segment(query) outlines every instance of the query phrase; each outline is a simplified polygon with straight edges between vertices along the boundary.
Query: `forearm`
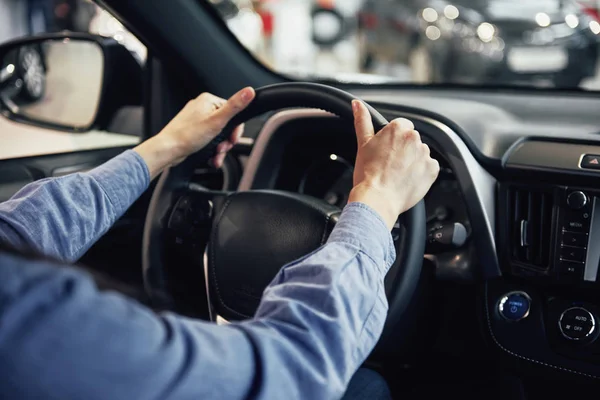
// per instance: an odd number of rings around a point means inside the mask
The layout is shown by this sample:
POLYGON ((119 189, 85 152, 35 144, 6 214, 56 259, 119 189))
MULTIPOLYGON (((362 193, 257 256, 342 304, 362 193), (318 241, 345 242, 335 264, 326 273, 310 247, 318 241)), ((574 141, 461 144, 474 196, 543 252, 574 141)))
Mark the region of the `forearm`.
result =
POLYGON ((382 223, 366 216, 365 210, 346 210, 327 245, 315 253, 285 267, 267 291, 254 319, 225 326, 202 322, 170 314, 160 316, 120 295, 98 292, 91 280, 78 272, 67 268, 52 268, 41 262, 32 265, 12 257, 0 255, 0 319, 8 321, 0 339, 0 375, 6 378, 7 385, 0 385, 0 398, 109 398, 113 399, 150 398, 176 399, 184 398, 272 399, 340 398, 351 376, 374 346, 382 329, 387 308, 383 287, 383 275, 394 258, 391 238, 382 223), (369 223, 382 225, 373 230, 369 223))
POLYGON ((350 379, 372 350, 382 331, 388 308, 383 282, 386 273, 395 258, 393 243, 384 223, 371 209, 361 204, 353 204, 345 210, 326 245, 314 253, 283 268, 273 282, 265 291, 254 320, 240 323, 239 327, 245 329, 259 355, 265 356, 258 360, 261 376, 272 376, 285 383, 293 398, 335 398, 342 395, 350 379), (291 362, 304 367, 292 369, 287 367, 291 362), (277 351, 281 354, 279 358, 270 356, 277 351))
POLYGON ((149 181, 148 171, 142 159, 132 151, 128 151, 89 172, 74 174, 58 178, 40 180, 26 186, 10 199, 0 205, 0 239, 18 248, 28 248, 45 255, 64 261, 75 261, 108 230, 111 226, 147 188, 149 181))

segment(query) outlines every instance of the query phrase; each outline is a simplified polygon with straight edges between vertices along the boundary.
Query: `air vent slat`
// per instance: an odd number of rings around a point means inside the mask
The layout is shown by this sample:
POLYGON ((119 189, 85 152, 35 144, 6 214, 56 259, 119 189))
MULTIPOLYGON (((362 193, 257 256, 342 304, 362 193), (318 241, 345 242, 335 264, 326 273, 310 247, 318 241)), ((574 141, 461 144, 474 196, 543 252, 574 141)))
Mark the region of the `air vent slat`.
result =
POLYGON ((545 260, 544 252, 546 251, 545 234, 545 226, 546 222, 544 217, 545 217, 546 200, 546 196, 541 195, 540 204, 541 213, 540 214, 540 229, 538 233, 539 243, 537 256, 535 261, 539 264, 543 264, 545 260))
POLYGON ((526 260, 529 262, 534 262, 534 249, 537 248, 536 236, 532 234, 534 231, 534 225, 537 223, 533 209, 534 199, 533 200, 534 194, 528 191, 527 196, 527 212, 526 216, 528 223, 527 225, 528 229, 527 235, 529 239, 528 242, 528 246, 526 246, 526 260))
POLYGON ((509 198, 509 214, 511 218, 510 236, 511 249, 510 253, 514 260, 536 268, 545 269, 549 268, 551 233, 551 222, 553 206, 553 196, 551 190, 514 188, 508 190, 509 198))

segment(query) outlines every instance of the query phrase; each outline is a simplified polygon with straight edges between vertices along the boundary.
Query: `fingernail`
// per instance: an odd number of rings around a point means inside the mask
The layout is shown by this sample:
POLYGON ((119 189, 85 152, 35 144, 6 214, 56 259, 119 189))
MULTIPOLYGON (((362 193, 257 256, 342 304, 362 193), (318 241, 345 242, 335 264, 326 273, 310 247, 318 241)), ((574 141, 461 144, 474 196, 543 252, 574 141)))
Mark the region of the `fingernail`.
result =
POLYGON ((354 113, 356 113, 358 110, 358 102, 357 100, 353 100, 352 103, 352 108, 354 113))
POLYGON ((251 90, 250 88, 246 88, 242 90, 241 97, 242 101, 247 102, 249 101, 251 94, 251 90))

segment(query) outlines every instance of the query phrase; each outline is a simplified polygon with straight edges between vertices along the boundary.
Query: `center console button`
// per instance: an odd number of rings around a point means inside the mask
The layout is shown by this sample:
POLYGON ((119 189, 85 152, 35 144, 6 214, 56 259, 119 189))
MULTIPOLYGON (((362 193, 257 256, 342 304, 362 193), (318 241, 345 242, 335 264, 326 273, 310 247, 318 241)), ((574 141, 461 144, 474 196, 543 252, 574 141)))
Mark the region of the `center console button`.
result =
POLYGON ((579 211, 565 210, 567 211, 564 216, 563 226, 563 230, 574 232, 582 232, 587 233, 589 229, 590 219, 590 213, 587 211, 579 211))
POLYGON ((562 244, 569 246, 583 247, 587 247, 588 241, 588 236, 586 233, 578 232, 569 232, 565 231, 562 235, 562 244))
POLYGON ((584 263, 576 263, 564 261, 561 261, 558 266, 559 274, 559 279, 570 282, 577 282, 583 280, 584 272, 584 263))
POLYGON ((586 225, 584 220, 580 218, 575 218, 571 217, 566 219, 564 224, 564 228, 571 231, 578 232, 582 232, 586 231, 586 225))
POLYGON ((559 321, 559 330, 566 339, 576 341, 580 341, 589 337, 594 333, 596 323, 594 315, 586 309, 581 307, 573 307, 564 311, 561 315, 559 321))
POLYGON ((577 210, 581 209, 587 205, 588 201, 586 194, 581 191, 575 191, 570 193, 567 197, 567 204, 573 209, 577 210))
POLYGON ((515 322, 519 321, 525 318, 529 315, 531 304, 531 299, 527 293, 520 291, 516 291, 505 294, 498 304, 498 313, 507 320, 515 322))
POLYGON ((584 248, 567 246, 562 246, 560 250, 560 256, 561 260, 567 261, 578 262, 582 263, 585 261, 586 251, 584 248))
POLYGON ((581 160, 580 167, 586 169, 593 169, 597 170, 600 169, 600 155, 586 154, 584 154, 581 160))

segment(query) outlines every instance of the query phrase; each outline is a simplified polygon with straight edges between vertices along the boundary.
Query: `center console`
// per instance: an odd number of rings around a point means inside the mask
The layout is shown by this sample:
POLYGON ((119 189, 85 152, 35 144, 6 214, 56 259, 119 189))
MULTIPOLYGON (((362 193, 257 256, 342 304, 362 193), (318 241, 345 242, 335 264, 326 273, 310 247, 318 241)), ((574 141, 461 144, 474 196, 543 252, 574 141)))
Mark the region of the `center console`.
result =
POLYGON ((600 262, 600 192, 578 187, 554 186, 536 186, 504 185, 500 187, 501 207, 504 211, 502 221, 508 221, 502 232, 504 247, 509 253, 504 265, 509 265, 509 274, 548 284, 585 286, 590 288, 598 285, 598 266, 600 262))
POLYGON ((500 348, 511 356, 561 371, 588 377, 600 378, 600 281, 599 277, 600 251, 600 191, 587 187, 552 184, 523 184, 508 183, 499 185, 497 238, 498 252, 503 270, 503 279, 488 282, 485 289, 487 322, 492 338, 500 348))

